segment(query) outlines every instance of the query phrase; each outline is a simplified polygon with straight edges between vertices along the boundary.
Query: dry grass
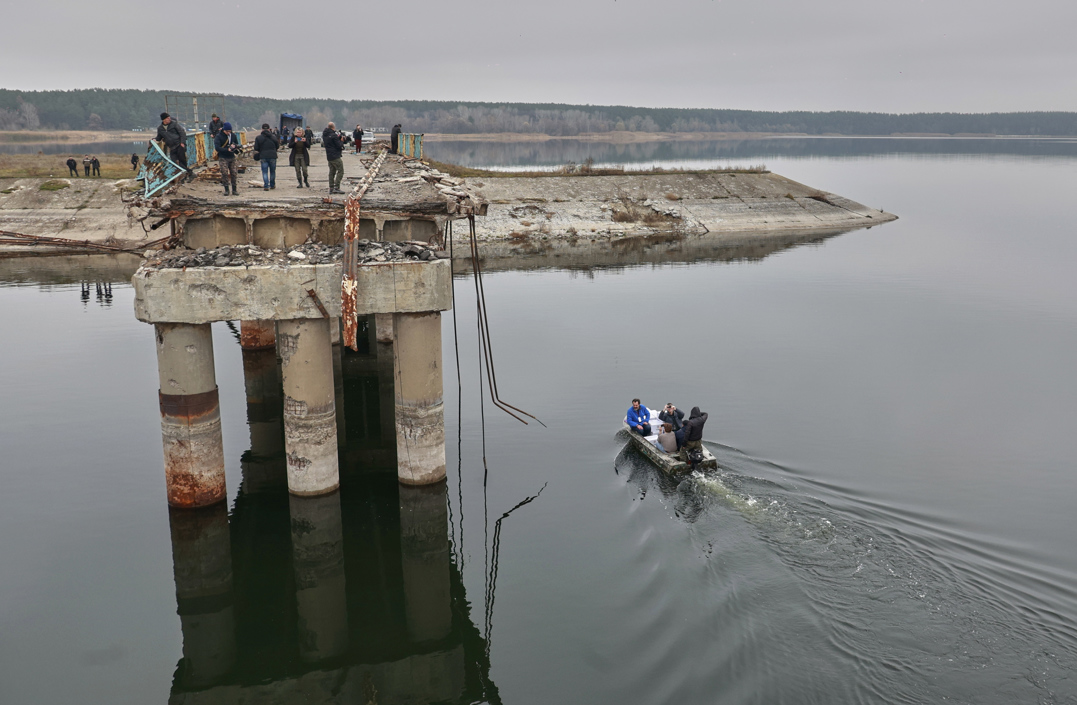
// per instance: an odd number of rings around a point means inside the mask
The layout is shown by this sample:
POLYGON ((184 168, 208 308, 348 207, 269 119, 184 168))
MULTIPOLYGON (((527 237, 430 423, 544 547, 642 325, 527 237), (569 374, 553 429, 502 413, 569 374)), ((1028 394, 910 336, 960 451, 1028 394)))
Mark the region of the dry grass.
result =
POLYGON ((47 180, 38 187, 40 191, 57 191, 68 188, 70 185, 67 181, 57 180, 47 180))
POLYGON ((681 222, 681 218, 660 213, 649 206, 644 206, 625 195, 620 195, 620 205, 615 207, 611 214, 611 218, 614 222, 623 223, 640 223, 652 227, 673 226, 681 222))
POLYGON ((101 165, 101 177, 84 177, 82 166, 83 154, 63 154, 59 155, 0 155, 0 178, 33 178, 68 177, 69 173, 65 161, 72 156, 78 164, 80 178, 101 178, 112 179, 133 178, 138 174, 130 168, 130 156, 113 154, 97 155, 101 165))
POLYGON ((677 201, 681 200, 681 196, 675 193, 665 193, 665 198, 671 201, 677 201))

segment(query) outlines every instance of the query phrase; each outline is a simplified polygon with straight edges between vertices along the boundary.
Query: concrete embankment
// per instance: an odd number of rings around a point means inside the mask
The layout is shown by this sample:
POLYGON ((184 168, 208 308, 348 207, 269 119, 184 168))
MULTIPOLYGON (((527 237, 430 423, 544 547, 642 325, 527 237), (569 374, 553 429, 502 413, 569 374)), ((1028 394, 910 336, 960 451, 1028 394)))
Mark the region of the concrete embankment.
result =
MULTIPOLYGON (((24 235, 58 237, 127 246, 131 246, 161 237, 165 232, 147 234, 138 222, 129 220, 121 199, 123 189, 137 186, 136 181, 95 178, 0 178, 0 230, 24 235)), ((57 250, 46 246, 13 247, 0 244, 0 252, 26 252, 31 253, 57 250)))
MULTIPOLYGON (((467 185, 490 202, 487 215, 476 219, 484 256, 500 257, 551 250, 562 258, 587 251, 589 258, 604 250, 612 260, 631 249, 614 244, 623 239, 642 238, 641 242, 660 242, 702 235, 712 244, 736 242, 740 247, 757 240, 764 248, 794 232, 800 238, 871 226, 894 220, 896 216, 796 182, 776 174, 751 172, 705 172, 701 173, 649 173, 602 176, 550 176, 534 177, 488 176, 468 178, 467 185)), ((164 229, 148 233, 124 209, 120 193, 134 183, 128 180, 52 179, 67 185, 56 190, 41 189, 46 179, 0 179, 0 230, 30 235, 54 236, 134 247, 167 234, 164 229)), ((0 253, 45 252, 47 246, 12 248, 0 244, 0 253)), ((457 221, 454 241, 466 244, 466 228, 457 221)), ((462 246, 456 256, 467 254, 462 246)))

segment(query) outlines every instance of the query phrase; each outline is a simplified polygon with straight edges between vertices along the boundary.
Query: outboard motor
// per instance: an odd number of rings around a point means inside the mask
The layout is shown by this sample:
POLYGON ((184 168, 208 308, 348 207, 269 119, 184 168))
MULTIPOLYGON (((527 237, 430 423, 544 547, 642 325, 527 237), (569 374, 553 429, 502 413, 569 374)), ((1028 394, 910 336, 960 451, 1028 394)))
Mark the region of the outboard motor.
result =
POLYGON ((701 465, 704 459, 703 453, 701 449, 690 449, 687 454, 690 470, 693 472, 701 465))

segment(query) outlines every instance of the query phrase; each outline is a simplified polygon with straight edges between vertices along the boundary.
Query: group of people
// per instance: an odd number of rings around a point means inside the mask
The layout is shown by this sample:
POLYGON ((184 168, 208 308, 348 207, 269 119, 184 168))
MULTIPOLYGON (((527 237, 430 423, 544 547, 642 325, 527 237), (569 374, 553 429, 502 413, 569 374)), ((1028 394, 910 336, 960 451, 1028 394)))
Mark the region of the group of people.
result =
MULTIPOLYGON (((264 122, 253 146, 253 156, 261 165, 263 190, 276 189, 276 164, 279 151, 286 146, 290 150, 289 163, 295 170, 298 188, 310 188, 308 168, 310 164, 310 149, 314 141, 311 131, 302 127, 277 129, 264 122)), ((221 121, 218 115, 213 114, 207 128, 213 138, 225 195, 237 195, 237 169, 236 158, 242 148, 238 137, 234 132, 230 123, 221 121)), ((330 122, 322 133, 321 139, 329 166, 329 194, 344 194, 340 187, 344 176, 343 153, 347 142, 354 142, 355 154, 360 153, 365 132, 359 123, 350 135, 337 129, 335 123, 330 122)), ((166 112, 161 114, 161 121, 156 139, 164 141, 171 160, 186 168, 187 164, 186 134, 182 126, 166 112)), ((396 154, 401 127, 398 123, 391 131, 390 152, 396 154)), ((137 155, 132 155, 132 167, 137 169, 137 155)), ((187 168, 188 177, 193 179, 193 172, 187 168)))
MULTIPOLYGON (((100 176, 100 162, 96 156, 89 155, 85 155, 82 161, 85 177, 95 176, 100 176)), ((79 177, 78 163, 74 157, 69 157, 66 162, 66 165, 69 169, 69 176, 79 177)))
MULTIPOLYGON (((666 453, 681 453, 685 458, 690 450, 702 450, 702 438, 704 426, 708 418, 708 414, 700 411, 699 407, 692 407, 688 420, 684 420, 684 412, 671 403, 667 403, 659 413, 658 417, 662 424, 654 442, 657 448, 666 453)), ((653 432, 651 424, 651 411, 636 398, 626 413, 626 421, 633 431, 645 437, 651 436, 653 432)))

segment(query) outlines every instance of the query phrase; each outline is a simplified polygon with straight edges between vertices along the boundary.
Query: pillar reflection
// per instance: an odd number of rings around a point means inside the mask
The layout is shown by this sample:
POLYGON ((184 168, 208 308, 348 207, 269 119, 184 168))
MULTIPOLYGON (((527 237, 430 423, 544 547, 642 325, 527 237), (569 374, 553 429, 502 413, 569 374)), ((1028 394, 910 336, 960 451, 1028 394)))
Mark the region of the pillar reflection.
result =
POLYGON ((344 654, 348 645, 348 628, 341 511, 339 493, 312 497, 289 496, 291 520, 292 556, 296 587, 296 602, 298 613, 298 636, 300 657, 305 662, 314 663, 344 654))

